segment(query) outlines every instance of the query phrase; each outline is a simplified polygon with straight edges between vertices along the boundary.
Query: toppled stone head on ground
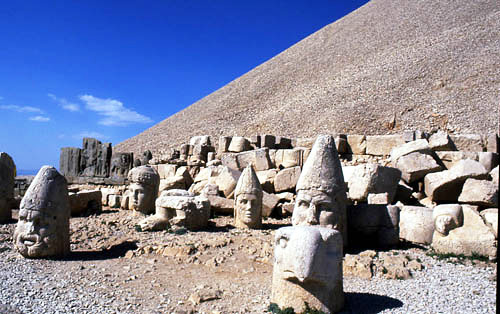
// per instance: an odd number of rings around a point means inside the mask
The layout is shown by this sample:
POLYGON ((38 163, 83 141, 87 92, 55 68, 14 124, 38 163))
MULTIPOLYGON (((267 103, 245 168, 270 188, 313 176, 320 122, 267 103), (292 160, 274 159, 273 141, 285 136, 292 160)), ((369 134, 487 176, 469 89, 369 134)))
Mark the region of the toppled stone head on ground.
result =
POLYGON ((281 308, 293 307, 296 312, 304 312, 305 301, 311 307, 327 313, 333 313, 341 309, 344 304, 342 263, 343 253, 342 235, 337 230, 316 226, 292 226, 278 229, 275 235, 273 276, 272 287, 272 302, 277 303, 281 308))
POLYGON ((238 228, 249 228, 254 229, 262 227, 262 205, 263 191, 253 167, 250 165, 244 169, 237 183, 234 194, 234 204, 235 226, 238 228))
POLYGON ((151 214, 155 209, 155 201, 158 193, 160 178, 155 169, 149 166, 141 166, 131 169, 128 174, 129 186, 129 209, 137 211, 146 214, 151 214))
POLYGON ((340 231, 344 239, 344 245, 346 245, 347 237, 346 204, 347 197, 345 184, 340 161, 333 136, 320 135, 316 140, 309 156, 304 165, 296 187, 297 194, 296 201, 292 216, 292 225, 319 225, 340 231))
POLYGON ((69 231, 70 206, 69 204, 67 184, 66 180, 54 167, 44 166, 40 170, 31 184, 21 202, 19 213, 19 219, 13 237, 15 248, 26 258, 59 257, 65 255, 70 252, 69 231))
POLYGON ((457 204, 446 204, 436 206, 433 210, 433 218, 435 230, 439 233, 445 236, 452 230, 462 226, 464 221, 462 206, 457 204))

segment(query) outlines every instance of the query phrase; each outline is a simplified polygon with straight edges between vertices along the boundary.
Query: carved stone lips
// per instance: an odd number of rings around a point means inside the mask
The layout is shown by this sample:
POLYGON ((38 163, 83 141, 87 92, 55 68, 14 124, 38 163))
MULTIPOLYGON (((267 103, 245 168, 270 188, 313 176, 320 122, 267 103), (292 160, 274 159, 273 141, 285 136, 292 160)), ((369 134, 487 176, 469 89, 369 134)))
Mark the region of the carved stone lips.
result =
POLYGON ((36 244, 38 239, 36 235, 21 235, 20 238, 20 242, 21 242, 26 246, 31 246, 36 244))

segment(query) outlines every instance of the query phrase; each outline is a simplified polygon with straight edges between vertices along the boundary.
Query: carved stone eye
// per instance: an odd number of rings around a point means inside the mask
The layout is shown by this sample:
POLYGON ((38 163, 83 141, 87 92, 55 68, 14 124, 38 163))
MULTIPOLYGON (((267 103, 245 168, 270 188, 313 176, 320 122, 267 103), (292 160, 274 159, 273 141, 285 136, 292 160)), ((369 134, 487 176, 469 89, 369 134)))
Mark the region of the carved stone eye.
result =
POLYGON ((303 207, 308 208, 309 206, 309 202, 302 200, 300 200, 298 204, 299 207, 303 207))
POLYGON ((277 242, 277 243, 281 248, 285 248, 287 244, 288 240, 286 237, 280 237, 277 242))

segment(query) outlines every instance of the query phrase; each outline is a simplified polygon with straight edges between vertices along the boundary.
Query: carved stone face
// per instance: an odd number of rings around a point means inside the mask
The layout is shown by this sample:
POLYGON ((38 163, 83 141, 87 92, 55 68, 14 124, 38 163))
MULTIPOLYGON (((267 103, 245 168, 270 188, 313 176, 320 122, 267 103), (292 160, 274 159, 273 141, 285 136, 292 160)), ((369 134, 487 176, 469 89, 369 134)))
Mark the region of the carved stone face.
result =
POLYGON ((147 214, 153 211, 155 207, 156 192, 146 184, 135 183, 130 183, 129 190, 129 209, 138 211, 147 214))
POLYGON ((261 225, 262 199, 257 196, 258 195, 247 193, 242 193, 237 196, 235 202, 235 217, 236 221, 235 223, 237 227, 245 228, 259 228, 261 225))
POLYGON ((455 228, 456 226, 454 219, 449 215, 439 215, 435 220, 435 230, 440 233, 444 235, 448 235, 449 231, 455 228))
POLYGON ((57 216, 50 216, 43 211, 38 211, 23 209, 21 209, 19 213, 19 220, 14 235, 15 244, 19 252, 24 256, 33 258, 57 255, 59 249, 57 243, 58 239, 57 216))
POLYGON ((341 221, 341 217, 339 217, 339 211, 340 207, 335 198, 321 191, 313 190, 298 190, 296 201, 292 217, 292 225, 319 225, 338 230, 339 224, 341 221))

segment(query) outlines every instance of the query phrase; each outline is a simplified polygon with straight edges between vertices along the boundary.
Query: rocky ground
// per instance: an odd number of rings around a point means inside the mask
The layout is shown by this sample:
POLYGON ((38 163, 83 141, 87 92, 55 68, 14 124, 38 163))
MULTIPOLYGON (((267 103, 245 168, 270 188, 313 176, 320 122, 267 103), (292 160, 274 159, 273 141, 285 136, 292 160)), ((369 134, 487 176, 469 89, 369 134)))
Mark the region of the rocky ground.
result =
MULTIPOLYGON (((143 217, 131 216, 131 212, 105 209, 102 214, 71 219, 71 254, 63 260, 27 260, 14 252, 11 237, 15 224, 15 218, 11 223, 0 226, 0 313, 264 313, 270 304, 272 268, 273 237, 276 229, 290 224, 290 219, 266 219, 263 230, 239 230, 232 227, 232 217, 214 217, 206 230, 195 232, 179 229, 150 233, 136 231, 135 225, 143 217)), ((404 247, 377 254, 375 260, 384 256, 402 256, 423 266, 422 270, 411 269, 412 278, 404 280, 390 279, 380 270, 371 280, 352 276, 344 276, 344 290, 346 294, 345 313, 494 313, 496 308, 496 263, 450 258, 443 260, 427 255, 427 247, 404 247)), ((359 254, 362 250, 348 250, 348 254, 359 254)))

